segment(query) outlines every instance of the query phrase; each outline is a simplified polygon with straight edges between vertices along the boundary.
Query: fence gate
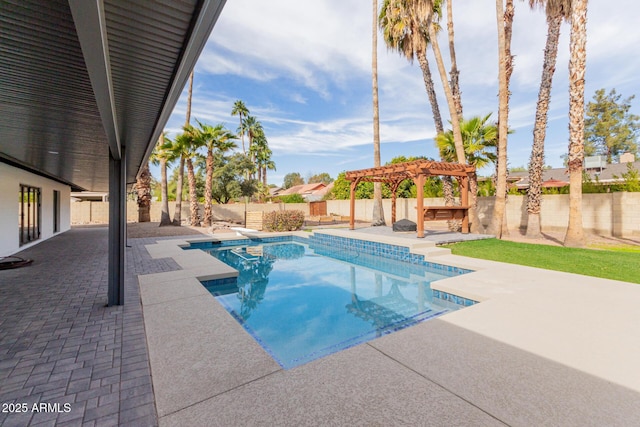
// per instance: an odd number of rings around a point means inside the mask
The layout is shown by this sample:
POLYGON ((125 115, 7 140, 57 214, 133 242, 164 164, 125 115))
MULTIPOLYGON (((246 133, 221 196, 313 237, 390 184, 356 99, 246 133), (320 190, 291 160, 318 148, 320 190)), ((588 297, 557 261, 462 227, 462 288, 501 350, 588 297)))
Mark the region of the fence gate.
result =
POLYGON ((327 205, 326 201, 317 201, 313 202, 309 203, 310 216, 326 216, 327 214, 327 205))

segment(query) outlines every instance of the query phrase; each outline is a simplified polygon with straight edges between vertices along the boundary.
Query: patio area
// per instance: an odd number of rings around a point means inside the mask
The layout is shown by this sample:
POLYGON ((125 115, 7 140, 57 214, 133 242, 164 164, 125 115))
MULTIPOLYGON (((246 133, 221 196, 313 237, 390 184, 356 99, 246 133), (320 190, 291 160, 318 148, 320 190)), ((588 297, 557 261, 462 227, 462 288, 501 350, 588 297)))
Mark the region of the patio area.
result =
MULTIPOLYGON (((220 266, 199 251, 182 251, 177 244, 200 236, 164 239, 148 238, 128 239, 125 306, 106 307, 107 228, 75 228, 17 255, 35 260, 30 267, 0 272, 0 403, 71 403, 70 413, 0 413, 1 425, 328 425, 526 425, 633 426, 640 417, 640 340, 636 339, 640 316, 640 287, 632 284, 447 255, 422 239, 412 251, 426 253, 431 261, 473 269, 474 273, 438 281, 433 288, 482 302, 461 310, 289 370, 282 370, 196 280, 221 274, 220 266)), ((404 244, 401 236, 379 236, 359 230, 331 230, 352 237, 404 244)))

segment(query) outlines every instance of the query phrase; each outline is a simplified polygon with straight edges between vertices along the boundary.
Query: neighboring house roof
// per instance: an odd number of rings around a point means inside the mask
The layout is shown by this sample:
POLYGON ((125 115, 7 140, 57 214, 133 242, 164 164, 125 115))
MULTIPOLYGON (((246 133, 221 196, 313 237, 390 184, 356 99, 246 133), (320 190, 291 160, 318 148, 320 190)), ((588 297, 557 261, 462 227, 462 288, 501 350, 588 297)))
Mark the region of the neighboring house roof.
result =
POLYGON ((270 188, 269 191, 271 196, 276 196, 280 194, 283 190, 281 187, 272 187, 274 188, 270 188))
MULTIPOLYGON (((640 171, 640 160, 634 162, 608 164, 601 168, 595 168, 585 169, 591 180, 604 184, 619 182, 623 180, 622 175, 627 172, 629 163, 630 163, 634 169, 640 171)), ((542 179, 543 183, 550 183, 546 186, 560 187, 565 185, 569 185, 569 171, 565 168, 544 169, 542 179)), ((528 171, 519 171, 509 173, 508 181, 519 189, 527 189, 529 186, 529 178, 528 171)))
POLYGON ((300 194, 304 196, 306 194, 311 194, 326 187, 325 183, 314 183, 310 184, 304 184, 291 187, 279 193, 279 195, 283 195, 300 194))

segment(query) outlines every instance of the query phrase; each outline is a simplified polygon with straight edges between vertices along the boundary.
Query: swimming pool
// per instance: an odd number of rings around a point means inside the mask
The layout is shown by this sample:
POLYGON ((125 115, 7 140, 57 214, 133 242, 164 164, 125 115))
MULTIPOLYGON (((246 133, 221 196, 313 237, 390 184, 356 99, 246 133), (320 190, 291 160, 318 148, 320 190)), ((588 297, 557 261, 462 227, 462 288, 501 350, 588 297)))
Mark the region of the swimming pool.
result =
POLYGON ((439 293, 435 296, 430 287, 432 281, 463 273, 467 271, 428 268, 418 263, 410 263, 384 258, 356 250, 340 250, 328 245, 283 239, 273 242, 266 238, 252 241, 227 242, 200 248, 239 271, 239 277, 202 282, 205 286, 227 310, 282 367, 288 369, 452 311, 475 302, 462 299, 448 301, 439 293))

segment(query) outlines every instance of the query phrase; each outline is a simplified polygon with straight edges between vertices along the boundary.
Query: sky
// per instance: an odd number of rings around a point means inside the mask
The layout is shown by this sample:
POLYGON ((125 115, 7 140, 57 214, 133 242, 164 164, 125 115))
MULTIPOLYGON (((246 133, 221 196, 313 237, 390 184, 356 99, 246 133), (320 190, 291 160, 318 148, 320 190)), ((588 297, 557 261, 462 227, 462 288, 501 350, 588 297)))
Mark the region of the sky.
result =
MULTIPOLYGON (((235 100, 242 100, 252 114, 262 123, 277 169, 268 173, 269 184, 281 185, 285 174, 296 172, 305 177, 327 171, 334 179, 340 172, 373 167, 373 133, 371 75, 372 2, 361 0, 320 1, 280 0, 228 0, 196 65, 193 91, 192 118, 213 125, 220 123, 235 132, 240 119, 230 114, 235 100)), ((396 52, 388 50, 378 33, 378 63, 381 159, 383 164, 400 155, 439 158, 433 139, 435 135, 432 113, 417 60, 412 64, 396 52)), ((624 97, 640 94, 640 24, 640 3, 635 0, 617 0, 614 9, 607 0, 590 0, 588 8, 587 37, 587 62, 585 102, 591 100, 597 89, 615 90, 624 97)), ((455 44, 465 118, 492 113, 492 119, 497 119, 498 91, 497 27, 494 2, 490 0, 458 0, 453 3, 455 44)), ((522 167, 528 165, 547 28, 544 12, 539 9, 531 10, 527 2, 516 0, 512 47, 515 58, 511 87, 509 126, 515 132, 508 137, 508 167, 522 167)), ((562 27, 547 130, 545 164, 561 168, 568 144, 568 90, 569 26, 566 22, 562 27)), ((175 136, 185 121, 187 94, 186 87, 166 126, 170 137, 175 136)), ((448 109, 432 53, 428 53, 445 128, 449 127, 448 109)), ((447 69, 449 65, 446 30, 439 37, 447 69)), ((633 99, 631 113, 640 114, 640 99, 633 99)), ((480 175, 491 175, 492 169, 483 169, 480 175)))

